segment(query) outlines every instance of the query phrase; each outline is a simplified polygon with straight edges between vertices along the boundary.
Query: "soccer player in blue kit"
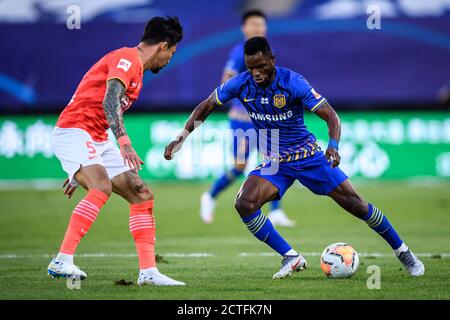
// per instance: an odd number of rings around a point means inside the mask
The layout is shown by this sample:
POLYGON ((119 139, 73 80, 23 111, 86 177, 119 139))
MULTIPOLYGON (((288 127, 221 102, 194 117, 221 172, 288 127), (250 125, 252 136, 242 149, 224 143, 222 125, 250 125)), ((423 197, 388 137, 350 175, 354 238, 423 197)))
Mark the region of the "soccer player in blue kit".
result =
POLYGON ((204 121, 213 110, 232 98, 238 98, 244 105, 260 135, 260 139, 264 140, 268 148, 264 149, 266 161, 249 174, 236 197, 235 207, 248 229, 260 240, 264 242, 283 257, 281 269, 273 275, 273 279, 284 278, 307 267, 307 262, 298 252, 294 250, 276 230, 260 209, 267 201, 281 198, 294 181, 298 180, 315 194, 328 196, 348 212, 360 219, 386 240, 411 276, 422 276, 425 271, 424 265, 409 249, 397 233, 384 214, 374 205, 365 201, 357 192, 345 174, 339 169, 340 157, 338 153, 341 127, 339 117, 324 97, 317 93, 301 75, 288 69, 275 66, 275 60, 268 41, 262 37, 255 37, 248 40, 244 45, 245 61, 248 71, 234 77, 214 90, 211 95, 197 106, 186 123, 184 131, 166 147, 164 156, 168 160, 172 159, 192 131, 196 121, 204 121), (303 116, 303 106, 316 114, 326 122, 329 130, 329 143, 324 153, 317 144, 315 136, 305 127, 303 116))
MULTIPOLYGON (((246 138, 240 139, 234 134, 233 141, 233 146, 234 166, 215 181, 209 190, 203 193, 201 197, 201 205, 200 212, 203 223, 209 224, 213 222, 216 200, 220 193, 233 183, 236 179, 243 175, 246 166, 248 162, 250 151, 255 148, 257 143, 252 143, 246 138)), ((267 31, 266 18, 265 14, 258 10, 249 10, 242 15, 241 24, 241 30, 246 40, 256 36, 265 36, 267 31)), ((222 77, 222 83, 224 83, 234 76, 246 70, 244 59, 244 42, 240 42, 232 48, 229 58, 225 66, 222 77)), ((230 126, 233 132, 240 129, 244 131, 254 128, 250 118, 245 108, 238 99, 232 99, 230 109, 228 114, 229 118, 230 126)), ((291 227, 295 225, 295 221, 289 219, 281 207, 281 200, 274 200, 270 203, 271 209, 268 216, 273 225, 287 227, 291 227)))

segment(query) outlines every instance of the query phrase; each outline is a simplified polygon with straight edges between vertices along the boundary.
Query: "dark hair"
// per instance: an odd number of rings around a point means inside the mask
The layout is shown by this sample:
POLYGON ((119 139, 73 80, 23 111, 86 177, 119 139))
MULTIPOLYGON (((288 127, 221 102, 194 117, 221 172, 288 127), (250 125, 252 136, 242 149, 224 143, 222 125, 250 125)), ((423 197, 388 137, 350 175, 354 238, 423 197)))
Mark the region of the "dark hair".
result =
POLYGON ((268 41, 265 37, 253 37, 246 41, 244 47, 244 51, 245 55, 253 55, 259 52, 260 52, 264 55, 271 57, 273 56, 272 50, 268 41))
POLYGON ((246 23, 247 19, 254 16, 259 17, 261 17, 265 19, 263 20, 267 20, 267 18, 265 14, 261 11, 256 9, 252 10, 249 10, 245 12, 242 14, 241 23, 242 25, 246 23))
POLYGON ((170 47, 181 41, 183 37, 183 29, 177 17, 155 17, 148 21, 145 27, 144 32, 142 36, 141 41, 147 44, 152 45, 162 42, 168 42, 169 46, 170 47))

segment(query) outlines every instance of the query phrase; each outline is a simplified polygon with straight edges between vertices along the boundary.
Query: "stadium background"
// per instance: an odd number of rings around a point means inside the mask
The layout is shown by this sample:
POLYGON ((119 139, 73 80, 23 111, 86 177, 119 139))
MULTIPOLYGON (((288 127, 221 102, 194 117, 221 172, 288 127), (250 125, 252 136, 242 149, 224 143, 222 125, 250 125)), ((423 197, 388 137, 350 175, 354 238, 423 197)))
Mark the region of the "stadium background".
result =
MULTIPOLYGON (((278 64, 300 72, 325 96, 343 117, 343 165, 350 175, 373 179, 387 178, 400 179, 431 177, 448 179, 450 175, 450 124, 448 100, 450 61, 450 30, 448 2, 444 1, 298 1, 277 1, 277 6, 270 1, 197 1, 193 4, 176 1, 127 0, 111 2, 99 1, 92 4, 87 1, 1 1, 0 33, 4 49, 0 53, 0 163, 2 170, 0 180, 62 179, 64 175, 52 153, 49 137, 57 115, 69 101, 79 81, 92 64, 107 52, 122 46, 135 46, 140 36, 143 25, 150 16, 177 14, 184 24, 185 36, 171 64, 158 75, 146 74, 140 99, 126 115, 127 127, 139 153, 147 161, 142 174, 145 179, 204 179, 219 175, 229 160, 228 146, 220 138, 222 130, 228 128, 225 112, 218 113, 207 125, 209 136, 197 135, 206 145, 200 154, 187 150, 182 158, 191 157, 191 161, 168 163, 162 157, 163 147, 176 134, 191 110, 214 89, 220 80, 222 70, 231 47, 243 38, 240 29, 240 14, 244 9, 257 7, 266 11, 269 17, 269 38, 275 50, 278 64), (371 3, 378 4, 382 13, 381 30, 369 30, 366 24, 369 14, 365 11, 371 3), (71 12, 66 9, 75 3, 81 10, 81 29, 68 29, 66 24, 71 12)), ((307 115, 307 125, 318 134, 322 144, 327 140, 326 128, 320 119, 307 115)))
MULTIPOLYGON (((268 37, 275 51, 278 65, 290 68, 304 75, 320 93, 326 96, 342 119, 341 166, 361 186, 381 186, 374 197, 384 199, 394 207, 410 184, 430 187, 411 196, 424 204, 432 203, 438 206, 435 219, 417 214, 418 219, 429 219, 429 230, 438 225, 443 228, 435 251, 442 252, 448 243, 448 198, 450 167, 450 0, 383 0, 375 1, 335 0, 306 1, 294 0, 230 0, 226 1, 126 0, 105 1, 69 0, 52 1, 38 0, 21 1, 3 0, 0 4, 0 130, 0 193, 7 204, 2 204, 2 214, 15 206, 10 201, 23 198, 10 190, 53 189, 66 179, 59 162, 53 155, 49 140, 56 118, 70 99, 80 80, 91 65, 107 52, 123 46, 133 46, 138 43, 144 23, 154 15, 177 15, 183 24, 185 35, 171 64, 157 75, 146 74, 140 98, 125 115, 126 127, 138 153, 146 162, 141 174, 168 204, 170 192, 175 190, 182 199, 190 202, 180 209, 180 216, 188 209, 197 214, 200 194, 212 179, 222 174, 229 161, 229 140, 223 138, 228 126, 226 108, 211 116, 200 133, 194 135, 176 161, 168 162, 162 158, 164 146, 176 135, 193 108, 217 86, 231 47, 243 38, 240 29, 240 15, 245 9, 258 8, 266 12, 269 18, 268 37), (373 3, 381 8, 381 30, 367 28, 368 8, 373 3), (78 5, 81 10, 81 29, 69 30, 66 24, 70 14, 67 10, 70 5, 78 5), (203 148, 199 153, 194 144, 203 141, 203 148), (388 196, 399 196, 395 201, 388 196), (183 179, 187 184, 178 184, 183 179)), ((21 242, 12 242, 7 221, 15 222, 13 215, 1 218, 2 240, 1 253, 22 252, 53 252, 63 232, 71 203, 62 205, 62 192, 51 193, 53 201, 58 201, 61 218, 55 219, 47 213, 35 213, 34 218, 60 222, 51 247, 46 244, 38 250, 30 244, 21 246, 21 242)), ((306 125, 318 136, 320 144, 327 145, 327 125, 315 115, 306 114, 306 125)), ((218 211, 232 211, 232 198, 238 187, 232 186, 219 206, 218 211)), ((306 214, 300 218, 293 210, 300 204, 288 193, 287 212, 297 219, 307 221, 306 214)), ((231 226, 219 232, 242 232, 242 239, 254 241, 231 221, 231 226)), ((31 193, 28 206, 43 200, 39 194, 31 193)), ((220 230, 207 231, 199 229, 205 235, 216 235, 220 230)), ((162 241, 162 249, 171 250, 173 246, 162 241)), ((250 169, 257 163, 256 155, 252 155, 250 169)), ((396 219, 409 215, 405 208, 396 219)), ((343 220, 340 226, 350 226, 350 220, 343 220)), ((449 297, 448 289, 444 289, 443 297, 449 297)), ((412 202, 411 207, 421 207, 412 202)))

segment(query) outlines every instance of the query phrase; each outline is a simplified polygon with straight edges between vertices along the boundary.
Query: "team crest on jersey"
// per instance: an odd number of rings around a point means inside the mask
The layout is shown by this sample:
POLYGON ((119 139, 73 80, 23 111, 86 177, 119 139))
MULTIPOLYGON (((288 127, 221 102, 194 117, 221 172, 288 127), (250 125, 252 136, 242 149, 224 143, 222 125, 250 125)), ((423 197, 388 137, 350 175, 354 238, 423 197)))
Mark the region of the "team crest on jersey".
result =
POLYGON ((122 69, 126 72, 128 71, 132 63, 129 60, 121 58, 117 66, 118 69, 122 69))
POLYGON ((273 99, 275 107, 280 108, 284 107, 286 104, 286 97, 282 94, 278 94, 274 96, 273 99))

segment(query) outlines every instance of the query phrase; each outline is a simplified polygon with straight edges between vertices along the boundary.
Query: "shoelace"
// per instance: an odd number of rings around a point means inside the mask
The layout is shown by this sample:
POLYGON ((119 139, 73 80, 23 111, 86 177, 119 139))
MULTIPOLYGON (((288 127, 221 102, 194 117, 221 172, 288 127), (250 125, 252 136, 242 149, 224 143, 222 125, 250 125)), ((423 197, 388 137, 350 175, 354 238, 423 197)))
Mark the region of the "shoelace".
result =
POLYGON ((415 262, 415 260, 413 255, 408 249, 408 251, 400 253, 399 258, 406 266, 410 267, 414 266, 415 262))
POLYGON ((284 266, 288 264, 288 260, 292 258, 299 257, 297 256, 285 256, 282 260, 282 266, 284 266))
POLYGON ((63 264, 61 263, 63 262, 53 261, 54 267, 55 270, 56 268, 56 271, 60 271, 62 267, 63 264))

